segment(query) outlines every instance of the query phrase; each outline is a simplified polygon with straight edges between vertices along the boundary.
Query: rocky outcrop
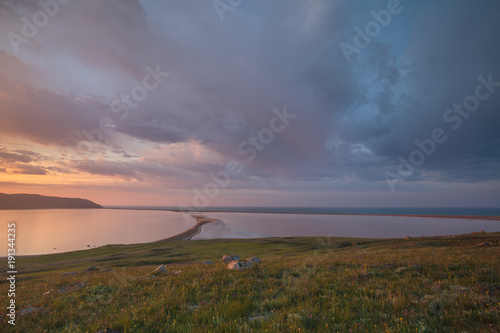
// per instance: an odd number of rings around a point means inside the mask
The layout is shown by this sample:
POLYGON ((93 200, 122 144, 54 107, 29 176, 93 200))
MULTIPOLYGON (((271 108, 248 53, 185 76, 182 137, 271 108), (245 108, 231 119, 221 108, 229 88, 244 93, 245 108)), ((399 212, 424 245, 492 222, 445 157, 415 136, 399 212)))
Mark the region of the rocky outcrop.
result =
POLYGON ((241 258, 237 255, 232 254, 228 253, 227 253, 223 255, 222 258, 225 264, 227 264, 233 261, 238 260, 241 258))
POLYGON ((82 272, 90 272, 99 271, 99 269, 97 267, 93 266, 90 267, 83 270, 85 271, 82 272))
POLYGON ((231 270, 241 270, 246 268, 250 268, 252 265, 252 263, 250 262, 243 261, 237 260, 233 260, 235 261, 231 261, 228 265, 227 268, 231 270))
POLYGON ((258 257, 252 257, 246 260, 234 260, 230 262, 229 263, 227 267, 228 269, 233 270, 240 270, 244 269, 251 268, 253 264, 261 263, 261 259, 258 257))
POLYGON ((252 257, 246 260, 250 262, 253 263, 261 263, 261 259, 258 257, 252 257))
POLYGON ((161 264, 163 265, 158 266, 155 270, 155 271, 160 272, 167 272, 167 270, 165 266, 166 265, 161 264))

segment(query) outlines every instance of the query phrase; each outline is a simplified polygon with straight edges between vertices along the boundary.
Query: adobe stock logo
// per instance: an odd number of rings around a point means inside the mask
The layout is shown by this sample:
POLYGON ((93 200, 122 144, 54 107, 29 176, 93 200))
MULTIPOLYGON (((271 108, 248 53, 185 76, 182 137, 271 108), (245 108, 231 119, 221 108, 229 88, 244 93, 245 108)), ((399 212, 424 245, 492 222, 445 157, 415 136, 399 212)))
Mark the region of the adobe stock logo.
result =
MULTIPOLYGON (((365 24, 363 31, 359 26, 355 26, 353 30, 354 35, 352 44, 345 42, 341 42, 339 46, 348 64, 350 64, 352 60, 351 58, 354 54, 359 55, 363 49, 369 46, 372 40, 378 36, 381 32, 383 27, 387 27, 392 21, 393 16, 401 13, 404 9, 399 0, 389 0, 387 3, 387 9, 383 9, 377 12, 373 10, 369 13, 374 18, 365 24)), ((411 1, 413 0, 406 0, 411 1)))
POLYGON ((68 4, 71 0, 41 0, 37 3, 40 6, 41 10, 34 13, 31 20, 24 16, 20 19, 23 23, 21 30, 21 35, 17 34, 13 32, 9 32, 7 36, 12 48, 16 54, 18 54, 20 44, 27 44, 29 41, 37 36, 40 29, 46 26, 51 18, 55 17, 60 12, 60 5, 68 4))
MULTIPOLYGON (((437 150, 437 145, 445 142, 448 138, 445 128, 437 127, 432 130, 429 137, 422 140, 417 139, 413 140, 417 148, 410 152, 407 159, 400 155, 398 156, 399 164, 397 168, 398 174, 389 171, 385 171, 384 176, 389 189, 394 193, 396 184, 403 181, 414 173, 416 167, 423 165, 427 158, 434 154, 437 150)), ((461 126, 464 120, 469 118, 480 108, 480 104, 490 98, 499 86, 500 88, 500 82, 493 81, 492 74, 489 74, 487 79, 483 76, 478 77, 479 84, 475 88, 474 93, 464 98, 462 104, 455 103, 452 107, 444 111, 442 117, 445 123, 449 124, 449 127, 454 131, 458 130, 461 126)))
MULTIPOLYGON (((201 189, 193 188, 192 206, 188 206, 182 203, 177 207, 188 224, 191 220, 191 216, 189 212, 199 211, 209 206, 211 200, 216 198, 222 190, 226 189, 230 185, 231 181, 243 171, 244 165, 237 160, 231 160, 226 163, 225 168, 215 173, 210 172, 209 175, 212 181, 208 181, 201 189)), ((237 150, 240 156, 248 163, 252 162, 256 158, 259 153, 266 149, 273 141, 276 137, 276 134, 283 132, 298 115, 289 113, 286 104, 281 111, 276 108, 272 108, 272 117, 269 119, 268 126, 262 128, 257 132, 255 136, 250 136, 238 145, 237 150)))
POLYGON ((108 114, 111 114, 101 119, 99 123, 99 129, 95 128, 89 131, 86 128, 76 135, 80 138, 76 148, 81 151, 91 151, 94 144, 106 143, 105 138, 106 134, 111 134, 114 130, 115 126, 112 116, 124 121, 130 114, 131 109, 136 109, 140 103, 144 101, 148 96, 148 94, 159 87, 159 86, 170 73, 162 71, 158 63, 154 69, 147 65, 145 69, 148 74, 144 75, 142 82, 134 86, 128 94, 121 94, 120 98, 116 98, 111 104, 108 114))
POLYGON ((214 0, 212 3, 215 11, 219 18, 221 22, 224 21, 224 16, 226 12, 230 12, 234 11, 235 8, 241 5, 244 1, 245 0, 214 0))

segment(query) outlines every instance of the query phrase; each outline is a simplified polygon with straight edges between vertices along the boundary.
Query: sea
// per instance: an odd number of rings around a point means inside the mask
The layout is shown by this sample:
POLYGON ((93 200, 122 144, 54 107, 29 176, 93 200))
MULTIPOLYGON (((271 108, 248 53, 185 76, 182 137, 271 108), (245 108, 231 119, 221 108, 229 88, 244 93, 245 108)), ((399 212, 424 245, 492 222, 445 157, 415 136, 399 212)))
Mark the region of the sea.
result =
POLYGON ((213 207, 200 211, 191 210, 187 211, 176 207, 114 207, 100 209, 45 209, 23 210, 0 210, 0 258, 7 255, 7 242, 10 225, 15 224, 15 243, 17 255, 37 255, 82 250, 113 244, 129 244, 151 242, 174 236, 194 226, 196 222, 191 214, 201 214, 219 221, 205 225, 195 239, 279 237, 292 237, 296 236, 323 237, 394 238, 461 234, 476 231, 495 232, 500 231, 500 221, 494 220, 424 217, 383 216, 383 214, 410 215, 448 215, 500 216, 500 209, 496 208, 363 208, 259 207, 213 207), (327 215, 329 214, 348 214, 346 215, 327 215))
POLYGON ((475 207, 233 207, 222 206, 220 207, 209 207, 197 210, 189 207, 159 206, 112 206, 112 208, 120 208, 150 210, 192 211, 211 212, 234 212, 284 213, 309 214, 345 214, 390 215, 444 215, 489 216, 500 216, 500 208, 482 207, 481 208, 475 207))

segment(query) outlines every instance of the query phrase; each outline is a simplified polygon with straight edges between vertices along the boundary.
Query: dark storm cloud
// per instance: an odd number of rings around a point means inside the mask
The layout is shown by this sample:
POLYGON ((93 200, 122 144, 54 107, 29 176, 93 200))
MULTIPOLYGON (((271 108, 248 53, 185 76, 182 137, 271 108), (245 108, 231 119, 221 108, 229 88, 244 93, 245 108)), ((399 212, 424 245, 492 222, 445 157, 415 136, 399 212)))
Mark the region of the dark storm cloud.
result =
POLYGON ((456 2, 442 1, 421 6, 411 30, 411 45, 406 50, 405 57, 411 71, 402 84, 407 87, 399 99, 393 102, 399 113, 390 123, 391 131, 377 139, 370 139, 365 144, 380 155, 388 157, 401 155, 406 158, 416 147, 413 140, 429 138, 434 128, 443 128, 449 138, 445 143, 437 145, 435 153, 429 157, 418 171, 422 172, 437 171, 442 176, 436 178, 446 180, 453 173, 453 181, 480 181, 488 179, 498 179, 498 169, 488 167, 480 172, 471 171, 484 169, 480 165, 490 165, 500 158, 498 146, 500 135, 496 125, 500 122, 500 115, 497 111, 500 104, 500 91, 493 92, 486 101, 482 101, 478 110, 473 113, 455 130, 443 118, 444 112, 456 103, 461 104, 467 96, 474 95, 479 76, 486 78, 491 73, 494 81, 500 82, 500 64, 497 60, 500 56, 500 46, 491 42, 496 30, 500 32, 500 23, 496 18, 500 5, 492 1, 483 2, 481 6, 468 2, 456 2))

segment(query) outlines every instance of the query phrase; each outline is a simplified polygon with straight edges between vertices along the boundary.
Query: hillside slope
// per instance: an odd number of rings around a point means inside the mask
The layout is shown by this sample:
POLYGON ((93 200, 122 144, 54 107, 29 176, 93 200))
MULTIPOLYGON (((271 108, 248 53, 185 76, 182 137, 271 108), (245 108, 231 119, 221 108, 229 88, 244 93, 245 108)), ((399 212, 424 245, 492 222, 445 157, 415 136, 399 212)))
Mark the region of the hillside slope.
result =
POLYGON ((58 208, 101 208, 103 207, 89 200, 78 198, 66 198, 46 196, 31 194, 0 194, 0 209, 35 209, 58 208))

